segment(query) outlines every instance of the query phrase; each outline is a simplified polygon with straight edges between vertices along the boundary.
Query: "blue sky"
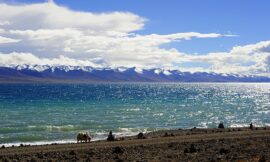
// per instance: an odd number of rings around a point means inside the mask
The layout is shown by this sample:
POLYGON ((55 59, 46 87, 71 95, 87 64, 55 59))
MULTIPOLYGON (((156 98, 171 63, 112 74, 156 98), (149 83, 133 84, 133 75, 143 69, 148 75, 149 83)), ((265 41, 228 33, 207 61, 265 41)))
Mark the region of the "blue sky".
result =
MULTIPOLYGON (((2 0, 1 3, 15 7, 12 9, 6 10, 15 14, 2 18, 2 22, 15 21, 22 18, 26 20, 26 23, 32 23, 36 17, 34 15, 42 15, 39 24, 30 25, 26 28, 22 28, 22 25, 12 25, 14 22, 9 23, 2 28, 12 34, 2 33, 3 40, 10 41, 9 38, 14 39, 12 44, 0 45, 0 52, 7 55, 13 52, 32 54, 40 59, 66 57, 69 59, 86 59, 90 61, 96 60, 106 66, 136 66, 144 68, 155 58, 153 65, 147 67, 174 68, 183 68, 183 70, 200 71, 209 71, 225 73, 240 73, 264 75, 268 75, 269 71, 270 58, 268 48, 270 33, 269 10, 270 2, 266 0, 255 1, 249 0, 221 0, 217 1, 211 0, 172 0, 168 1, 154 0, 109 0, 91 0, 87 1, 79 0, 74 1, 54 0, 54 6, 47 5, 47 1, 35 0, 11 0, 13 1, 2 0), (128 35, 121 37, 131 42, 130 49, 119 51, 109 48, 104 49, 105 44, 100 44, 102 49, 97 46, 78 51, 75 50, 79 46, 69 48, 66 44, 60 47, 67 49, 61 54, 57 53, 49 48, 42 47, 42 45, 55 46, 55 44, 47 44, 41 41, 38 45, 35 37, 35 44, 29 40, 30 34, 26 31, 33 30, 31 36, 41 36, 39 29, 51 30, 51 20, 45 22, 45 18, 50 17, 51 12, 55 12, 56 15, 66 15, 64 8, 73 15, 79 12, 94 14, 104 20, 104 24, 111 23, 116 25, 108 29, 104 27, 103 31, 112 31, 124 33, 128 35), (21 9, 21 16, 14 12, 16 7, 21 9), (40 7, 46 11, 34 11, 37 7, 40 7), (146 44, 142 43, 143 49, 139 49, 140 41, 146 44), (116 26, 121 26, 127 30, 119 29, 116 26), (25 12, 33 12, 33 15, 25 14, 25 12), (81 54, 72 56, 71 52, 81 54), (117 12, 121 13, 121 16, 113 14, 117 12), (190 35, 187 37, 183 37, 183 33, 190 35), (180 36, 170 35, 180 33, 180 36), (30 42, 23 44, 22 40, 30 42), (17 51, 10 51, 11 47, 17 51), (33 4, 40 4, 40 6, 34 6, 33 4), (120 53, 118 55, 110 51, 120 53), (106 14, 105 18, 100 15, 106 14), (22 38, 22 35, 26 36, 27 32, 27 37, 22 38), (14 44, 17 39, 19 43, 14 44), (20 35, 19 39, 15 34, 20 35), (140 59, 134 56, 137 54, 140 59), (17 31, 10 30, 16 28, 17 31), (126 57, 127 53, 131 57, 126 57), (138 44, 134 45, 135 40, 138 44), (219 34, 214 36, 210 34, 219 34), (149 58, 149 61, 143 62, 149 58), (24 8, 21 6, 29 6, 24 8), (16 15, 19 19, 15 19, 16 15)), ((98 29, 91 29, 97 20, 91 22, 86 15, 77 18, 86 20, 80 22, 74 22, 76 29, 85 33, 101 31, 98 29), (89 22, 89 29, 85 29, 85 21, 89 22)), ((68 24, 57 25, 52 29, 73 29, 72 18, 58 16, 58 23, 66 19, 70 19, 68 24)), ((88 37, 77 37, 70 38, 70 41, 79 40, 89 41, 88 37)), ((116 39, 100 40, 100 42, 111 42, 118 41, 119 35, 113 35, 116 39)), ((59 40, 59 34, 52 36, 55 40, 59 40)), ((125 46, 119 43, 113 46, 125 46)), ((2 8, 8 8, 6 5, 2 8)), ((126 42, 122 40, 121 43, 126 42)))

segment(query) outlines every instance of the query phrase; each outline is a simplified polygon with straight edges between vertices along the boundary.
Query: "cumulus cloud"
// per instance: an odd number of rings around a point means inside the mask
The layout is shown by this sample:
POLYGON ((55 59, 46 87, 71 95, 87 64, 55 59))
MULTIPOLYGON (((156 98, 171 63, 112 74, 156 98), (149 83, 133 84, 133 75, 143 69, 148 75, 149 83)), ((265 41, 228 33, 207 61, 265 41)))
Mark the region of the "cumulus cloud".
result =
MULTIPOLYGON (((15 38, 22 41, 15 44, 8 45, 4 47, 0 48, 6 55, 15 51, 19 54, 28 52, 39 58, 53 59, 62 56, 76 60, 86 60, 98 58, 102 58, 107 65, 112 67, 125 66, 130 67, 135 66, 139 68, 162 67, 172 67, 175 60, 181 60, 181 53, 174 49, 164 49, 160 48, 161 45, 175 41, 188 40, 194 38, 213 38, 222 37, 223 35, 216 33, 201 33, 193 32, 162 35, 157 34, 143 35, 136 34, 136 31, 143 29, 146 19, 135 14, 127 12, 97 13, 74 11, 70 9, 56 4, 51 1, 44 3, 20 5, 0 4, 0 22, 3 22, 1 35, 7 37, 15 38)), ((16 64, 15 59, 13 62, 16 64)))
POLYGON ((79 66, 90 66, 96 68, 100 68, 104 66, 104 62, 102 60, 96 59, 82 60, 69 58, 61 55, 59 57, 50 59, 46 58, 40 58, 30 53, 22 53, 12 52, 14 53, 6 54, 0 53, 0 66, 11 65, 15 66, 18 65, 44 65, 55 66, 60 65, 79 66))
POLYGON ((233 47, 232 51, 230 52, 233 54, 254 54, 256 52, 270 52, 270 41, 264 41, 254 44, 247 45, 243 46, 239 46, 233 47))
POLYGON ((34 4, 12 4, 0 3, 0 66, 31 64, 32 65, 63 65, 82 66, 105 67, 136 67, 136 69, 149 68, 179 69, 186 71, 208 71, 228 73, 268 74, 269 70, 269 58, 270 46, 268 41, 258 43, 244 46, 237 46, 233 48, 228 52, 211 53, 200 55, 191 55, 180 51, 173 48, 167 49, 162 48, 162 45, 174 42, 178 42, 193 39, 206 39, 222 37, 231 37, 236 35, 225 35, 217 33, 204 33, 192 32, 167 34, 163 35, 157 34, 152 34, 144 35, 135 33, 139 30, 143 30, 147 19, 133 13, 127 12, 94 13, 90 12, 75 11, 65 7, 57 5, 52 1, 34 4), (183 67, 182 65, 191 62, 201 62, 209 64, 208 68, 194 65, 191 67, 183 67))
POLYGON ((208 63, 212 66, 206 69, 200 69, 203 71, 210 71, 220 73, 235 73, 246 74, 261 75, 270 76, 269 64, 270 52, 270 41, 262 41, 257 43, 241 46, 236 46, 232 48, 229 52, 224 52, 210 53, 203 55, 188 55, 186 53, 183 57, 186 62, 201 62, 208 63))
POLYGON ((31 29, 35 30, 44 28, 53 29, 57 28, 60 29, 68 27, 73 28, 77 28, 97 31, 101 30, 123 32, 128 32, 135 31, 141 29, 144 25, 145 19, 137 15, 131 13, 125 12, 121 12, 103 13, 97 14, 86 12, 73 11, 65 7, 56 5, 53 1, 50 1, 46 3, 29 4, 23 5, 11 5, 3 3, 0 4, 0 10, 1 14, 0 19, 1 24, 7 25, 12 24, 9 28, 14 29, 14 28, 26 30, 31 29))

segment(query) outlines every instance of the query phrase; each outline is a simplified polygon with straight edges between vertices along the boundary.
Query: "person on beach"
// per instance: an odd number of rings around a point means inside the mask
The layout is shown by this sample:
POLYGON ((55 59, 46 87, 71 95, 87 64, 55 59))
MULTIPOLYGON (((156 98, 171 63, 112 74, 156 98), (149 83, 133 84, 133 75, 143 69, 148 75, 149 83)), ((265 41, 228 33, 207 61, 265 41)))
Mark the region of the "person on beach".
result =
POLYGON ((251 123, 249 128, 252 129, 253 129, 253 124, 251 123))
POLYGON ((107 136, 107 141, 114 141, 115 139, 114 134, 113 136, 112 131, 110 131, 108 137, 107 136))
POLYGON ((223 129, 224 129, 224 124, 222 123, 221 122, 218 126, 218 128, 223 129))

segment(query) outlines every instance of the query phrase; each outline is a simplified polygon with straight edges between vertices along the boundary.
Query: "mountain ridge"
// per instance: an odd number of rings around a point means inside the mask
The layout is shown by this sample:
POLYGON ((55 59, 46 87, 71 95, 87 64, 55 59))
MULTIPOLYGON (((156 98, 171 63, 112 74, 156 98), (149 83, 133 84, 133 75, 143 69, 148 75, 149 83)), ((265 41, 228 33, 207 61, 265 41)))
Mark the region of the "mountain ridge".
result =
POLYGON ((129 68, 124 67, 112 68, 108 68, 85 66, 60 66, 38 65, 15 65, 7 67, 0 67, 0 82, 270 82, 270 77, 262 76, 249 75, 229 74, 209 73, 205 72, 184 72, 177 70, 169 70, 157 68, 147 69, 140 69, 135 67, 129 68))

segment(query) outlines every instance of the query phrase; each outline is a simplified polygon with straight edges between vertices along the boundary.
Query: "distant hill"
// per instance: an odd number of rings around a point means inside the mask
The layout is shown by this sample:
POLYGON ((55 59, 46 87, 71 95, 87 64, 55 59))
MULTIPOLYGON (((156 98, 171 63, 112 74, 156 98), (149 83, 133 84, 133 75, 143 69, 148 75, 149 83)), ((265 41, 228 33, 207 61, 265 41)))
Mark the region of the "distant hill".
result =
POLYGON ((21 66, 0 67, 0 82, 270 82, 270 78, 261 76, 253 76, 229 74, 223 74, 200 72, 193 73, 187 72, 183 72, 176 70, 149 69, 139 70, 135 68, 126 68, 122 67, 113 69, 109 68, 100 68, 73 66, 58 66, 36 65, 34 66, 25 65, 21 66))

